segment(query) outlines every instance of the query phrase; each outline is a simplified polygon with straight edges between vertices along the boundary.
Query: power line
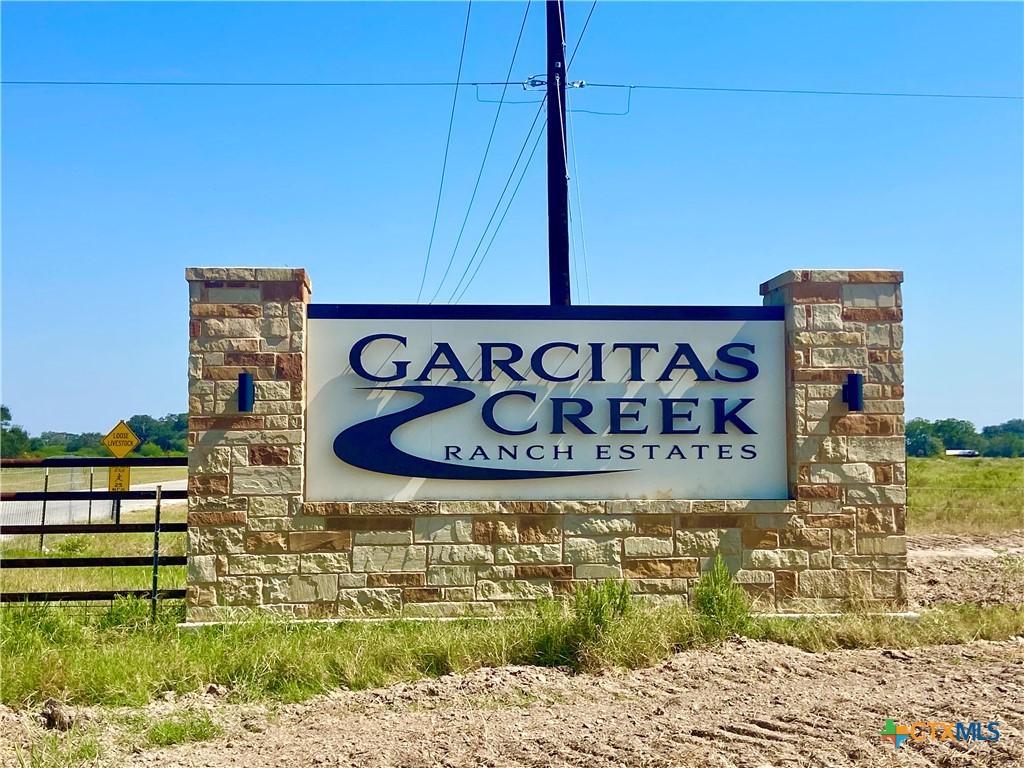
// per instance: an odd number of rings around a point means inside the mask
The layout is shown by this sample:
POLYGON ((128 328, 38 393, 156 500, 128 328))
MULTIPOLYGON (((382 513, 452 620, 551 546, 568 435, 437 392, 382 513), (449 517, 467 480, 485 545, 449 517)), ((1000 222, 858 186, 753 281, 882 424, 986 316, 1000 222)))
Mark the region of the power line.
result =
MULTIPOLYGON (((416 301, 418 303, 421 298, 429 266, 430 257, 435 234, 441 200, 452 131, 459 88, 454 89, 453 101, 447 135, 442 169, 433 222, 424 269, 416 301)), ((468 4, 456 82, 461 82, 461 74, 467 42, 472 0, 468 4)))
MULTIPOLYGON (((505 195, 515 176, 516 171, 529 143, 532 134, 544 109, 545 96, 542 100, 529 129, 508 177, 471 257, 448 300, 450 303, 455 297, 472 267, 478 253, 497 214, 505 195)), ((537 142, 543 133, 543 129, 539 132, 537 142)), ((473 274, 474 278, 479 269, 478 265, 473 274)))
MULTIPOLYGON (((565 179, 567 183, 567 188, 570 180, 568 169, 568 150, 566 136, 566 120, 565 109, 567 108, 567 96, 565 96, 566 103, 556 102, 556 107, 558 112, 560 133, 563 138, 562 142, 562 158, 564 162, 565 172, 565 179)), ((564 34, 564 17, 561 17, 561 23, 562 31, 561 42, 563 57, 566 47, 566 42, 564 34)), ((563 5, 558 7, 563 10, 563 5)))
MULTIPOLYGON (((547 101, 547 96, 541 99, 541 103, 534 118, 534 122, 529 124, 529 128, 526 132, 526 137, 519 148, 519 153, 516 157, 515 161, 512 165, 512 169, 507 180, 505 181, 505 185, 502 189, 502 193, 498 197, 498 201, 495 205, 495 209, 491 212, 486 224, 483 228, 483 232, 480 236, 480 240, 477 243, 472 255, 470 256, 465 268, 459 277, 459 281, 456 285, 455 289, 449 299, 449 301, 455 300, 458 301, 455 297, 462 285, 462 281, 466 280, 466 276, 472 267, 478 253, 483 245, 483 241, 487 236, 487 230, 488 230, 498 214, 498 210, 501 206, 509 187, 512 183, 516 170, 519 166, 519 162, 526 151, 526 148, 529 144, 529 137, 533 134, 538 122, 541 118, 541 115, 544 111, 544 102, 547 101)), ((543 129, 538 135, 538 141, 541 141, 540 137, 544 135, 543 129)), ((537 144, 534 144, 534 151, 537 152, 537 144)), ((476 277, 476 271, 474 271, 472 276, 476 277)), ((530 158, 534 157, 531 151, 530 158)), ((518 180, 522 183, 522 177, 518 180)), ((520 186, 516 184, 516 190, 520 186)), ((480 267, 476 266, 477 272, 480 267)), ((505 220, 504 215, 501 220, 505 220)), ((458 297, 462 299, 462 294, 458 297)), ((472 283, 472 277, 469 282, 472 283)), ((466 292, 463 289, 463 294, 466 292)), ((465 286, 468 288, 469 284, 465 286)))
POLYGON ((590 21, 598 0, 594 0, 581 31, 581 32, 566 67, 567 73, 571 66, 590 21))
MULTIPOLYGON (((540 100, 535 99, 521 100, 510 100, 506 98, 499 100, 485 99, 480 96, 480 90, 477 86, 475 95, 476 101, 480 103, 493 103, 516 104, 532 104, 539 103, 540 100)), ((517 83, 520 85, 526 85, 526 83, 517 83)))
POLYGON ((1 80, 0 85, 51 86, 96 86, 181 87, 280 87, 284 88, 301 87, 351 87, 355 88, 370 87, 465 87, 511 85, 521 85, 521 82, 490 82, 428 81, 359 82, 347 81, 300 81, 286 82, 264 81, 84 81, 62 80, 1 80))
MULTIPOLYGON (((570 256, 576 285, 581 286, 579 275, 580 258, 577 252, 572 207, 571 186, 567 191, 567 201, 566 210, 570 241, 570 256)), ((594 0, 577 42, 565 68, 567 80, 569 65, 579 47, 596 4, 597 0, 594 0)), ((571 128, 571 117, 568 113, 569 103, 569 95, 566 89, 565 94, 565 108, 559 112, 560 123, 567 122, 571 128)), ((575 160, 575 139, 573 134, 573 154, 574 162, 573 179, 576 183, 578 200, 579 184, 575 177, 578 171, 575 160)), ((564 143, 565 156, 566 180, 570 181, 568 169, 568 150, 564 143)), ((562 41, 564 54, 565 49, 564 26, 564 17, 562 18, 563 30, 562 41)), ((561 125, 564 137, 565 135, 565 126, 561 125)), ((581 226, 581 239, 583 234, 581 226)), ((586 264, 584 270, 586 274, 586 264)))
POLYGON ((1015 100, 1024 100, 1024 96, 1006 95, 957 94, 941 93, 854 91, 780 89, 705 87, 664 85, 588 83, 585 87, 610 88, 712 92, 755 93, 776 94, 821 95, 874 97, 935 98, 960 99, 1015 100))
MULTIPOLYGON (((367 82, 341 81, 303 81, 285 82, 263 81, 91 81, 69 80, 0 80, 0 86, 32 86, 49 87, 72 86, 121 87, 227 87, 312 88, 316 87, 333 88, 369 88, 468 87, 522 85, 521 81, 417 81, 367 82)), ((1024 100, 1024 96, 1007 95, 858 91, 708 87, 669 85, 588 83, 586 87, 623 88, 634 88, 652 90, 675 90, 682 91, 845 96, 966 99, 983 100, 1024 100)))
POLYGON ((455 300, 456 303, 461 300, 475 278, 488 254, 521 185, 530 165, 540 141, 544 134, 543 128, 538 134, 532 149, 518 181, 486 248, 472 275, 460 294, 455 300))
POLYGON ((588 305, 592 303, 588 258, 586 244, 583 212, 576 147, 576 142, 572 117, 572 111, 569 107, 569 97, 567 92, 566 112, 572 146, 573 168, 573 179, 575 183, 577 203, 579 218, 579 226, 581 233, 582 257, 588 305))
MULTIPOLYGON (((480 184, 501 112, 508 86, 504 85, 502 90, 481 163, 464 219, 462 224, 452 253, 440 282, 429 303, 433 303, 440 292, 449 274, 465 231, 480 184)), ((510 77, 517 57, 531 5, 531 0, 528 0, 515 46, 506 76, 506 81, 510 77)))

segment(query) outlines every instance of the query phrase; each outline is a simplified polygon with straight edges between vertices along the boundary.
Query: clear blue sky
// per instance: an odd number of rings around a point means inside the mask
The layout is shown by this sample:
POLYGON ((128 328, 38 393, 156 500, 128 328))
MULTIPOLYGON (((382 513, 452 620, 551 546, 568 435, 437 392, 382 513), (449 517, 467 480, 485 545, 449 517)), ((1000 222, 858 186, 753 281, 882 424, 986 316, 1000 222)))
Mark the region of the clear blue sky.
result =
MULTIPOLYGON (((104 431, 137 412, 158 415, 186 410, 187 307, 185 266, 252 265, 306 267, 317 302, 414 302, 427 251, 452 96, 451 89, 9 87, 2 89, 3 401, 27 430, 104 431)), ((893 268, 905 270, 907 416, 967 418, 980 426, 1022 416, 1024 170, 1023 102, 684 92, 636 91, 628 116, 573 115, 593 304, 760 304, 757 284, 789 268, 893 268)), ((944 3, 598 3, 569 76, 597 83, 1020 95, 1023 91, 1022 4, 944 3)), ((18 3, 2 5, 2 72, 4 80, 454 81, 466 3, 18 3)), ((544 303, 547 299, 543 144, 464 303, 544 303)), ((496 108, 461 91, 427 292, 432 295, 453 250, 496 108)), ((463 80, 503 81, 526 4, 474 2, 463 80)), ((510 171, 537 107, 506 105, 454 270, 461 275, 510 171)), ((544 70, 542 3, 533 6, 512 80, 544 70)), ((576 109, 622 111, 626 91, 591 88, 570 93, 576 109)), ((568 44, 574 45, 591 2, 571 2, 567 8, 568 44)), ((533 97, 513 88, 509 98, 533 97)))

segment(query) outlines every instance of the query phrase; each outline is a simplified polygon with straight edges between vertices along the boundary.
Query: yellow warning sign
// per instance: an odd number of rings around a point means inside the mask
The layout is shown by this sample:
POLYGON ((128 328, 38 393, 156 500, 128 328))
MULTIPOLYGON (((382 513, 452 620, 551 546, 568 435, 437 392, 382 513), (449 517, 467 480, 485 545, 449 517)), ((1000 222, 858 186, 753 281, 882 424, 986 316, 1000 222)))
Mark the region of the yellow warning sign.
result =
POLYGON ((116 458, 123 458, 133 451, 141 442, 139 439, 122 419, 113 430, 102 439, 102 443, 116 458))
POLYGON ((108 492, 126 492, 130 490, 130 467, 124 466, 113 466, 108 469, 108 492))

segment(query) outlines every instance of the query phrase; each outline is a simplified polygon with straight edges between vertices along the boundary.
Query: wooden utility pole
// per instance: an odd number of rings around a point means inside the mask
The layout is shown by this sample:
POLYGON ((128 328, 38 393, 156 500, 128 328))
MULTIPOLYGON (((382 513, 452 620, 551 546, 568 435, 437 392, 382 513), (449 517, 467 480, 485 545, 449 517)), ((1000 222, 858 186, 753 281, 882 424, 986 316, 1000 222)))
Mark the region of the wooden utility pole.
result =
POLYGON ((547 29, 547 109, 548 220, 550 305, 572 305, 569 266, 568 176, 567 171, 566 115, 566 86, 564 6, 563 0, 547 0, 545 4, 547 29))

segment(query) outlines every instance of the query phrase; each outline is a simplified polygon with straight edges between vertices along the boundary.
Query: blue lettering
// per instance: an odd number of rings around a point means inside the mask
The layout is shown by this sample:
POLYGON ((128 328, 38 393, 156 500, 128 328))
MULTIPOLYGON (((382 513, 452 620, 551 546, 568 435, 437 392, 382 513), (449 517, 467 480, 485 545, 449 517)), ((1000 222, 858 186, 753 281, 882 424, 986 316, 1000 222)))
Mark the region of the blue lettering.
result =
POLYGON ((500 400, 508 396, 517 395, 526 397, 536 403, 536 393, 524 390, 509 390, 504 392, 500 392, 488 398, 483 405, 481 416, 486 426, 497 433, 508 435, 520 435, 532 433, 538 428, 536 422, 523 430, 511 430, 499 425, 494 418, 494 408, 500 400))
POLYGON ((482 446, 477 445, 475 449, 469 458, 470 461, 476 460, 478 459, 489 460, 489 457, 482 446))
POLYGON ((600 444, 596 446, 596 458, 600 460, 605 460, 610 458, 610 450, 611 446, 604 444, 600 444))
POLYGON ((540 460, 544 458, 543 449, 543 445, 532 445, 527 447, 526 451, 526 455, 528 459, 533 460, 540 460), (539 456, 533 455, 534 449, 538 449, 540 452, 539 456))
POLYGON ((635 458, 636 455, 633 446, 629 445, 623 445, 619 447, 619 459, 626 459, 630 460, 635 458))
POLYGON ((624 404, 633 404, 646 405, 646 398, 608 398, 610 413, 610 434, 645 434, 648 428, 645 424, 642 428, 632 429, 624 429, 621 421, 626 420, 635 422, 639 421, 640 412, 628 412, 624 413, 622 409, 624 404))
POLYGON ((657 344, 649 343, 618 343, 613 345, 613 352, 622 349, 627 349, 630 354, 630 381, 643 381, 642 370, 642 354, 645 349, 648 350, 658 351, 659 347, 657 344))
POLYGON ((678 445, 673 445, 666 458, 675 458, 677 457, 685 460, 686 458, 681 449, 678 445))
POLYGON ((388 377, 380 377, 370 373, 364 368, 361 357, 364 351, 372 342, 382 339, 388 339, 399 342, 403 347, 407 345, 407 338, 391 334, 375 334, 364 338, 355 343, 350 351, 349 360, 350 365, 355 373, 362 378, 376 382, 387 382, 399 380, 405 378, 409 363, 405 361, 394 361, 395 375, 388 377))
POLYGON ((563 382, 573 380, 579 377, 579 369, 574 373, 568 376, 560 377, 554 375, 548 372, 545 368, 543 359, 546 353, 552 349, 561 348, 567 349, 574 353, 578 353, 579 349, 578 345, 566 342, 553 342, 539 346, 531 358, 531 366, 533 370, 540 378, 548 381, 563 382))
POLYGON ((985 740, 981 734, 981 724, 978 722, 972 722, 966 725, 961 722, 956 722, 956 736, 957 740, 963 740, 967 741, 974 740, 985 740))
POLYGON ((741 446, 741 459, 747 460, 756 458, 757 455, 755 446, 751 444, 748 444, 741 446))
POLYGON ((603 350, 604 344, 600 342, 592 342, 588 344, 591 350, 591 374, 590 381, 595 382, 604 382, 603 371, 603 350))
POLYGON ((583 434, 597 434, 582 420, 593 412, 593 404, 588 400, 581 398, 550 398, 553 405, 552 428, 551 434, 565 434, 563 421, 568 421, 583 434), (565 413, 565 407, 568 403, 579 406, 575 413, 565 413))
POLYGON ((563 456, 570 461, 573 459, 573 446, 569 445, 562 449, 556 444, 554 447, 553 459, 557 460, 563 456))
POLYGON ((711 381, 712 378, 698 358, 691 345, 687 343, 677 343, 674 355, 658 380, 663 382, 672 380, 672 372, 678 370, 693 370, 697 381, 711 381), (685 359, 685 365, 680 361, 685 359))
POLYGON ((744 370, 744 374, 739 377, 724 376, 717 368, 713 377, 719 380, 729 382, 744 382, 754 379, 759 373, 758 365, 752 360, 731 355, 729 351, 733 348, 747 350, 752 354, 756 351, 754 345, 743 343, 730 343, 720 348, 717 352, 717 359, 724 364, 739 367, 744 370))
POLYGON ((726 411, 727 398, 712 398, 714 409, 714 425, 713 434, 726 434, 726 425, 731 422, 742 434, 758 434, 737 415, 740 410, 753 401, 753 398, 741 398, 738 404, 726 411))
POLYGON ((733 457, 731 453, 732 449, 732 445, 724 444, 718 446, 718 459, 732 459, 733 457))
POLYGON ((992 721, 988 723, 986 730, 990 733, 990 735, 987 740, 990 741, 997 741, 1000 737, 1000 733, 997 727, 995 727, 999 725, 998 721, 992 721))
POLYGON ((461 460, 460 453, 461 449, 459 446, 445 445, 445 455, 444 460, 447 461, 451 459, 457 459, 461 460))
POLYGON ((684 413, 675 413, 675 404, 684 404, 695 406, 700 402, 697 398, 661 398, 662 412, 662 425, 661 434, 696 434, 700 432, 700 426, 689 429, 676 429, 675 422, 679 419, 690 422, 693 416, 692 409, 684 413))
POLYGON ((525 377, 512 368, 512 364, 522 359, 523 355, 523 348, 513 343, 480 343, 482 372, 480 380, 485 382, 494 381, 493 368, 496 367, 511 379, 515 381, 526 381, 525 377), (503 359, 494 359, 493 355, 494 349, 502 349, 508 352, 508 356, 503 359))
POLYGON ((473 380, 456 355, 449 344, 445 342, 436 342, 434 352, 416 381, 429 381, 431 373, 435 370, 453 370, 456 375, 454 380, 458 382, 467 382, 473 380), (445 363, 439 363, 443 356, 445 363))

